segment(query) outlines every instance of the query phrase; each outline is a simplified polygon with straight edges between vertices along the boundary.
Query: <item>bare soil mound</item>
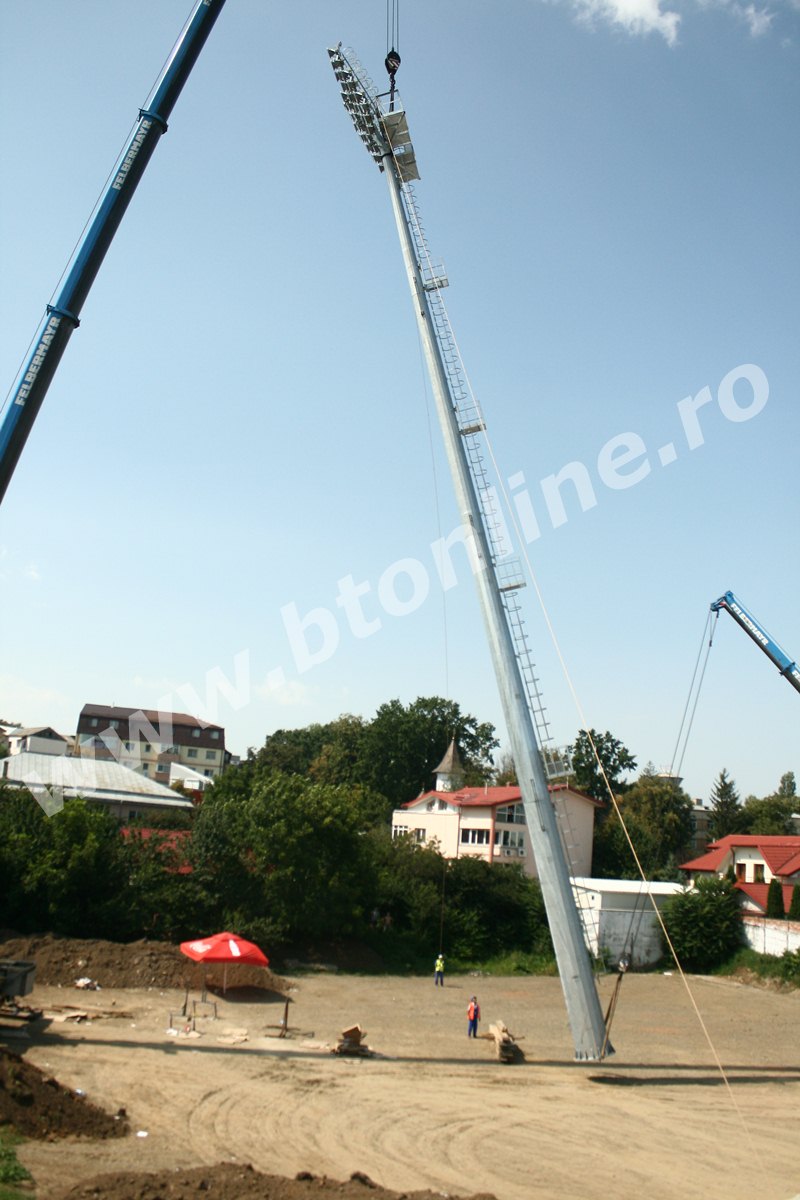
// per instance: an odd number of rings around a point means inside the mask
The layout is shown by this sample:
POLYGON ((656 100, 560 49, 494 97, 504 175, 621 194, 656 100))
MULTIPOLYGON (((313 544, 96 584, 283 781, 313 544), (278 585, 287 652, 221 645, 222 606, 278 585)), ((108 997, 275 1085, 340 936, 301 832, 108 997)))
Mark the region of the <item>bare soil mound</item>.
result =
MULTIPOLYGON (((389 1191, 373 1183, 367 1176, 357 1173, 345 1182, 336 1182, 325 1177, 302 1173, 294 1179, 262 1174, 250 1167, 232 1164, 220 1164, 214 1167, 153 1174, 119 1173, 104 1175, 64 1192, 60 1200, 191 1200, 201 1194, 209 1200, 440 1200, 441 1194, 426 1190, 400 1193, 389 1191)), ((470 1200, 494 1200, 493 1196, 485 1193, 470 1200)))
POLYGON ((0 1125, 7 1124, 12 1126, 21 1134, 28 1137, 50 1139, 74 1135, 96 1138, 118 1137, 128 1132, 128 1126, 123 1113, 111 1116, 92 1104, 84 1097, 64 1087, 53 1078, 45 1075, 37 1068, 12 1052, 0 1048, 0 1125))
MULTIPOLYGON (((204 968, 185 957, 177 946, 160 942, 139 941, 127 944, 94 939, 73 939, 46 934, 24 937, 0 934, 0 959, 35 962, 37 984, 73 987, 78 979, 88 978, 101 988, 172 989, 201 986, 204 968)), ((281 993, 285 991, 285 981, 267 969, 234 963, 227 972, 227 984, 237 988, 251 987, 281 993)), ((207 987, 223 987, 223 965, 215 964, 206 968, 207 987)))

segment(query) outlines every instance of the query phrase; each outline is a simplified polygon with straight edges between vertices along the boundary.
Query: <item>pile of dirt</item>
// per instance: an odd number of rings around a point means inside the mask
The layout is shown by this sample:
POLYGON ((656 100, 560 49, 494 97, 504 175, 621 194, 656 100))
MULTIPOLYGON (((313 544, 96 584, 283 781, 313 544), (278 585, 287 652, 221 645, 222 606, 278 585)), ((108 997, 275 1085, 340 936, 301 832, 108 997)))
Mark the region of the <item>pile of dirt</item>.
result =
MULTIPOLYGON (((200 1168, 153 1174, 119 1173, 104 1175, 74 1187, 61 1195, 60 1200, 192 1200, 201 1194, 209 1200, 441 1200, 441 1193, 421 1191, 399 1193, 387 1190, 375 1184, 365 1175, 356 1172, 347 1182, 338 1182, 303 1172, 294 1179, 262 1174, 247 1166, 232 1164, 220 1164, 212 1168, 200 1168)), ((496 1200, 493 1196, 484 1193, 470 1200, 496 1200)))
POLYGON ((64 1087, 56 1080, 43 1074, 39 1069, 10 1051, 0 1048, 0 1125, 11 1125, 25 1137, 51 1139, 74 1135, 96 1138, 118 1137, 129 1132, 123 1111, 113 1117, 93 1105, 84 1097, 64 1087))
MULTIPOLYGON (((167 943, 142 941, 126 944, 94 939, 61 938, 50 934, 23 937, 0 934, 0 959, 36 962, 36 983, 54 986, 74 986, 78 979, 88 978, 102 988, 132 988, 181 989, 187 986, 197 989, 202 985, 204 969, 208 987, 223 987, 223 967, 219 965, 201 966, 186 958, 178 947, 167 943)), ((227 983, 236 988, 251 987, 283 994, 286 989, 285 981, 265 968, 236 964, 228 968, 227 983)))

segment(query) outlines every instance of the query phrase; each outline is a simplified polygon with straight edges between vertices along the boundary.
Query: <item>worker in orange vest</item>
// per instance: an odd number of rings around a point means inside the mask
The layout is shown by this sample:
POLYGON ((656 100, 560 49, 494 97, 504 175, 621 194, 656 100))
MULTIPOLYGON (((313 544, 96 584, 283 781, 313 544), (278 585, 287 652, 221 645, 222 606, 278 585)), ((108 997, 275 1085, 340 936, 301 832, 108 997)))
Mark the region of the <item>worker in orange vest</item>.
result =
POLYGON ((472 996, 467 1009, 468 1023, 468 1037, 477 1037, 478 1024, 480 1017, 480 1009, 476 996, 472 996))

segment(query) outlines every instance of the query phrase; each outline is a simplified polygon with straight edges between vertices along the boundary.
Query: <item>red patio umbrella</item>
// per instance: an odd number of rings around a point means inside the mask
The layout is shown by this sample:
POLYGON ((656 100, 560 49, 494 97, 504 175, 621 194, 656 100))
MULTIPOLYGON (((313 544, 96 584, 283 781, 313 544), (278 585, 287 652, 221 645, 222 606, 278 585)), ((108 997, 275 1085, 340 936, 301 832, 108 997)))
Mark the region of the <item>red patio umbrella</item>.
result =
POLYGON ((258 966, 268 966, 269 961, 258 946, 230 932, 220 932, 209 937, 186 942, 180 944, 181 952, 193 960, 204 964, 213 963, 224 963, 223 992, 226 988, 227 964, 235 962, 240 962, 258 966))

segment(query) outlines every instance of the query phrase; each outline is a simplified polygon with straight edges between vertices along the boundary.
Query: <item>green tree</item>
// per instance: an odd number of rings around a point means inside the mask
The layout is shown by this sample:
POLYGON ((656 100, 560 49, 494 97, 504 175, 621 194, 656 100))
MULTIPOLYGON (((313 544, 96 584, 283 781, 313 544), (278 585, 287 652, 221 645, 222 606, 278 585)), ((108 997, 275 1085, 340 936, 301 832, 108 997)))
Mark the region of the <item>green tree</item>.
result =
POLYGON ((204 888, 202 877, 196 872, 186 872, 191 844, 189 830, 141 830, 134 826, 126 830, 125 843, 129 869, 130 919, 133 936, 176 943, 196 937, 199 932, 217 928, 214 899, 204 888))
POLYGON ((239 932, 252 933, 278 943, 343 937, 363 926, 365 901, 369 891, 363 836, 369 826, 375 799, 361 787, 333 787, 257 767, 249 776, 249 793, 243 796, 237 784, 225 785, 230 771, 209 790, 195 821, 191 853, 206 890, 218 897, 221 917, 239 932))
POLYGON ((796 784, 794 772, 790 771, 783 774, 780 780, 777 794, 781 796, 794 799, 796 796, 796 784))
POLYGON ((788 912, 788 919, 792 921, 800 921, 800 883, 795 883, 792 890, 790 905, 788 912))
POLYGON ((132 933, 128 858, 118 823, 107 811, 77 798, 68 800, 61 811, 48 818, 27 790, 9 788, 0 797, 0 885, 5 923, 23 932, 47 930, 69 936, 100 937, 123 940, 132 933))
POLYGON ((500 756, 494 774, 494 784, 497 786, 514 786, 518 785, 518 780, 515 763, 513 757, 509 751, 504 751, 500 756))
POLYGON ((786 915, 784 907, 783 894, 783 889, 780 881, 774 876, 770 882, 767 893, 766 916, 773 919, 784 919, 786 915))
POLYGON ((258 766, 270 770, 276 770, 289 775, 306 775, 312 763, 325 746, 327 726, 317 723, 302 728, 285 730, 278 729, 267 737, 263 747, 253 754, 258 766))
POLYGON ((756 835, 784 835, 793 833, 792 816, 796 801, 791 797, 777 793, 760 799, 753 796, 747 797, 743 809, 746 833, 756 835))
POLYGON ((409 933, 419 945, 427 947, 431 952, 439 950, 443 908, 445 902, 447 862, 435 846, 418 844, 409 836, 393 838, 388 827, 375 827, 366 835, 366 850, 372 884, 367 912, 377 911, 380 916, 390 915, 392 929, 397 933, 409 933))
MULTIPOLYGON (((651 879, 678 879, 680 862, 685 860, 690 849, 692 833, 692 802, 674 778, 656 775, 654 771, 644 771, 639 778, 618 800, 619 811, 645 875, 651 879)), ((596 830, 592 872, 600 877, 630 879, 639 877, 639 870, 617 813, 613 810, 596 830)))
POLYGON ((519 864, 499 868, 469 856, 448 862, 444 914, 444 944, 449 953, 464 962, 475 962, 516 949, 546 957, 553 955, 547 920, 538 882, 527 877, 519 864))
MULTIPOLYGON (((678 962, 686 969, 692 971, 708 970, 723 964, 737 949, 743 940, 738 898, 735 887, 729 880, 716 877, 705 877, 698 880, 696 888, 678 894, 667 901, 661 913, 678 962)), ((670 952, 664 941, 665 954, 670 952)))
POLYGON ((743 833, 747 827, 747 819, 734 783, 729 777, 726 768, 722 770, 712 789, 711 796, 711 813, 709 819, 709 833, 712 840, 717 840, 730 834, 743 833))
POLYGON ((600 735, 595 729, 581 730, 570 748, 575 786, 603 803, 609 801, 607 781, 615 795, 625 790, 626 786, 621 777, 636 768, 637 762, 621 741, 607 731, 600 735))
POLYGON ((363 761, 364 755, 364 740, 366 724, 361 717, 345 714, 324 727, 324 741, 308 768, 309 776, 318 782, 336 785, 361 783, 364 779, 363 761))
POLYGON ((492 777, 492 754, 499 744, 492 724, 478 722, 474 717, 463 713, 456 702, 436 697, 420 697, 405 707, 398 699, 381 705, 365 732, 362 783, 386 797, 392 807, 397 807, 432 786, 434 769, 444 755, 451 739, 455 737, 465 771, 465 782, 474 785, 480 784, 492 777))

